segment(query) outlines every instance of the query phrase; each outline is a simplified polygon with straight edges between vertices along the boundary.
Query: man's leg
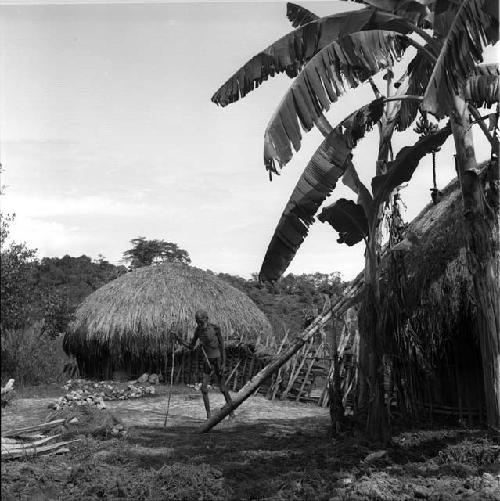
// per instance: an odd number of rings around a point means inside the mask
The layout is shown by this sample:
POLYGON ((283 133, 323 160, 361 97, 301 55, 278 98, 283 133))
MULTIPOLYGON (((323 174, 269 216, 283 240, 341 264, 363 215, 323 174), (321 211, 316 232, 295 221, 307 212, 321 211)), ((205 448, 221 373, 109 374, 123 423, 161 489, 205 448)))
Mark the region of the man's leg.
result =
POLYGON ((210 405, 208 393, 208 385, 210 381, 210 375, 204 372, 203 375, 201 390, 203 400, 207 415, 207 419, 210 418, 210 405))
POLYGON ((224 395, 227 404, 232 405, 233 403, 230 395, 225 383, 225 379, 223 375, 219 375, 219 384, 221 393, 224 395))
MULTIPOLYGON (((224 396, 227 405, 233 405, 232 399, 226 386, 226 381, 219 361, 218 359, 216 364, 214 364, 219 387, 221 392, 224 396)), ((230 412, 230 417, 234 417, 234 412, 230 412)))

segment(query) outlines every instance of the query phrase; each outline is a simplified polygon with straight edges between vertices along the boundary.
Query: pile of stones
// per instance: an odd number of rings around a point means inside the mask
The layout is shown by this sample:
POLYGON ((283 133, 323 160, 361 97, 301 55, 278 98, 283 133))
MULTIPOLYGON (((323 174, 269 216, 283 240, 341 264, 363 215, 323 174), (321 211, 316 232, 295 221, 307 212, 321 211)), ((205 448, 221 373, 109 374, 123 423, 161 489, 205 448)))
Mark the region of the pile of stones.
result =
POLYGON ((132 383, 128 384, 127 388, 121 388, 117 385, 107 382, 94 382, 83 379, 74 379, 67 382, 64 388, 67 392, 64 396, 58 398, 57 401, 49 405, 50 408, 57 410, 72 405, 88 405, 95 406, 101 409, 105 408, 104 401, 123 400, 142 397, 142 396, 155 394, 155 388, 151 386, 144 387, 142 386, 136 386, 132 383))

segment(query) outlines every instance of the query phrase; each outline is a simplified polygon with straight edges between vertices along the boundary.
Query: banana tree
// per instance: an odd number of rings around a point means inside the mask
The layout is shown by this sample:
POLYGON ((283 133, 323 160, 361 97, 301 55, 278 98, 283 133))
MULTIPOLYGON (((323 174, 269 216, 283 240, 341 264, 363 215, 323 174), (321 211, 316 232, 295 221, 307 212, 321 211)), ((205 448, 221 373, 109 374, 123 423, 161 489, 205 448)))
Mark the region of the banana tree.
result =
MULTIPOLYGON (((352 150, 368 129, 379 122, 381 135, 376 174, 383 175, 390 148, 390 138, 396 125, 404 129, 404 122, 410 124, 417 108, 399 106, 398 102, 387 105, 381 97, 354 113, 333 129, 323 115, 346 89, 357 85, 384 69, 391 68, 395 60, 399 60, 407 47, 412 44, 427 50, 405 35, 411 31, 417 31, 429 46, 433 42, 419 26, 425 19, 427 10, 417 2, 408 1, 401 4, 417 6, 417 24, 410 22, 393 4, 384 12, 375 1, 362 10, 320 18, 300 7, 288 4, 288 16, 297 29, 281 39, 253 58, 229 79, 213 96, 213 101, 224 106, 244 96, 270 76, 282 71, 297 77, 274 114, 265 132, 264 163, 271 176, 291 160, 294 150, 299 151, 301 144, 300 124, 306 132, 316 125, 325 137, 303 173, 279 222, 263 262, 260 277, 265 280, 277 280, 288 266, 305 237, 318 209, 334 188, 340 177, 358 180, 353 186, 361 199, 368 199, 369 191, 361 185, 352 163, 352 150)), ((377 312, 380 301, 378 293, 378 253, 380 223, 379 212, 367 204, 362 209, 371 227, 365 239, 367 246, 366 258, 367 284, 365 295, 366 315, 364 340, 368 347, 364 352, 371 353, 370 370, 366 371, 371 391, 368 431, 373 437, 386 435, 385 407, 379 396, 381 344, 375 341, 382 336, 382 329, 377 324, 377 312)), ((418 55, 412 65, 418 69, 423 64, 418 55)))
POLYGON ((498 42, 498 1, 494 0, 438 0, 433 28, 434 37, 442 40, 441 48, 437 58, 424 95, 422 108, 438 118, 446 116, 450 118, 456 152, 456 164, 461 185, 464 208, 464 222, 467 238, 467 259, 474 286, 478 321, 477 330, 482 357, 488 426, 500 431, 500 267, 498 141, 495 123, 491 134, 485 126, 474 104, 491 105, 499 101, 498 66, 476 66, 482 60, 483 46, 498 42), (473 142, 472 127, 473 119, 479 123, 491 144, 491 162, 486 173, 487 183, 481 183, 473 142))
MULTIPOLYGON (((264 162, 270 176, 284 166, 301 146, 301 127, 306 132, 317 126, 326 138, 311 159, 295 188, 279 222, 265 256, 260 275, 265 280, 276 280, 282 275, 305 238, 319 208, 341 177, 358 195, 358 204, 354 204, 357 215, 349 213, 349 204, 336 206, 348 219, 357 232, 355 238, 346 234, 346 238, 363 239, 366 245, 365 262, 364 328, 362 333, 369 362, 365 364, 370 393, 367 427, 370 435, 380 437, 386 434, 386 420, 381 388, 381 362, 383 329, 380 313, 380 292, 378 288, 378 260, 380 249, 380 208, 396 185, 410 178, 422 155, 443 143, 451 131, 449 126, 433 134, 428 142, 417 142, 414 152, 403 151, 389 163, 390 140, 395 129, 403 130, 412 123, 418 108, 410 91, 422 94, 431 75, 435 55, 440 48, 440 40, 432 38, 421 28, 427 24, 428 9, 418 1, 369 0, 366 9, 320 18, 300 7, 288 3, 288 17, 297 29, 279 40, 253 58, 229 79, 213 96, 213 101, 224 106, 244 96, 274 74, 284 72, 296 79, 276 110, 265 132, 264 162), (395 91, 395 96, 381 96, 348 117, 333 128, 323 115, 346 89, 367 81, 380 70, 388 69, 388 92, 391 87, 391 67, 410 44, 420 49, 408 68, 408 80, 395 91), (352 163, 352 151, 356 144, 375 123, 379 124, 380 135, 379 152, 371 193, 360 181, 352 163), (418 43, 406 35, 410 32, 418 33, 425 43, 418 43)), ((337 221, 324 215, 335 227, 337 221)))

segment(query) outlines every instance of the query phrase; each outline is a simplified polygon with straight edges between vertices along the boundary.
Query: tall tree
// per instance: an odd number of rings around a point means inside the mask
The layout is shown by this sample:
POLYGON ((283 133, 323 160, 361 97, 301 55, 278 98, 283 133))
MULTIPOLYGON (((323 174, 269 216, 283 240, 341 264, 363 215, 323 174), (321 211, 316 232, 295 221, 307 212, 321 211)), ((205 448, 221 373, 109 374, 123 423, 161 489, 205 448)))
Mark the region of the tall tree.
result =
POLYGON ((37 309, 34 303, 35 291, 35 274, 37 261, 36 256, 36 249, 31 249, 24 243, 19 244, 14 242, 7 243, 10 231, 10 224, 14 219, 15 215, 7 216, 2 213, 1 222, 1 232, 0 236, 1 260, 0 303, 1 308, 0 323, 0 331, 8 329, 20 329, 30 324, 34 319, 37 313, 37 309))
POLYGON ((137 268, 147 266, 159 262, 177 262, 187 264, 192 263, 187 251, 181 248, 175 243, 165 241, 156 239, 148 240, 144 237, 138 237, 129 242, 134 246, 123 253, 124 260, 129 261, 131 268, 137 268))
POLYGON ((306 236, 317 211, 340 178, 358 194, 358 204, 341 199, 322 213, 322 220, 328 220, 340 233, 340 241, 351 245, 364 239, 366 245, 363 337, 367 355, 366 366, 370 392, 367 428, 370 436, 385 436, 386 424, 381 386, 381 360, 384 329, 379 287, 379 275, 381 206, 399 184, 409 180, 422 157, 440 146, 451 132, 449 125, 418 141, 413 147, 405 147, 392 159, 391 138, 395 129, 404 130, 414 121, 418 106, 415 102, 425 90, 444 40, 430 37, 422 28, 429 26, 430 12, 425 3, 435 8, 434 2, 369 0, 365 9, 321 18, 296 5, 288 4, 288 16, 297 29, 279 40, 253 58, 228 80, 213 96, 213 101, 224 106, 243 97, 270 76, 283 71, 292 77, 297 77, 274 114, 265 132, 264 151, 265 165, 270 175, 277 172, 276 163, 282 168, 300 147, 301 141, 300 124, 305 132, 317 125, 325 138, 304 171, 283 213, 267 251, 261 270, 262 279, 275 280, 282 275, 306 236), (387 70, 387 96, 382 96, 375 87, 378 99, 354 113, 333 129, 323 114, 346 88, 367 80, 385 67, 387 70), (361 183, 352 162, 352 149, 374 123, 379 123, 380 140, 379 151, 371 192, 361 183), (399 82, 391 87, 393 77, 391 67, 409 45, 416 46, 419 51, 408 67, 408 80, 399 82), (405 35, 411 31, 418 34, 424 42, 419 43, 405 35))

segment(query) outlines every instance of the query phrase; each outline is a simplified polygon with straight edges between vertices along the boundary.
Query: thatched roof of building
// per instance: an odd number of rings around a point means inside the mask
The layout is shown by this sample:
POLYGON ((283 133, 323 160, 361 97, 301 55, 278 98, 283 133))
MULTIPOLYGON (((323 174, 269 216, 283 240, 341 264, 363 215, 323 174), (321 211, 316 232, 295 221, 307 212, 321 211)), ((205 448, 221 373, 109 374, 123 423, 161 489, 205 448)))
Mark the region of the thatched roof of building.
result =
POLYGON ((209 321, 220 326, 224 338, 231 344, 243 342, 257 346, 267 346, 272 338, 272 328, 266 317, 248 296, 211 273, 187 265, 175 263, 162 263, 134 270, 105 285, 87 297, 77 310, 65 337, 64 347, 67 352, 78 356, 89 351, 93 353, 104 352, 119 359, 125 351, 135 356, 146 354, 165 353, 171 348, 172 329, 188 342, 195 330, 195 312, 200 309, 208 311, 209 321))
POLYGON ((438 204, 429 203, 407 227, 417 236, 417 243, 405 252, 388 252, 383 264, 385 278, 381 289, 386 305, 385 309, 389 318, 388 329, 413 337, 412 341, 428 352, 436 352, 442 344, 461 329, 470 327, 475 315, 475 306, 472 289, 472 281, 466 258, 466 241, 463 224, 463 205, 459 181, 455 179, 446 186, 438 204))

